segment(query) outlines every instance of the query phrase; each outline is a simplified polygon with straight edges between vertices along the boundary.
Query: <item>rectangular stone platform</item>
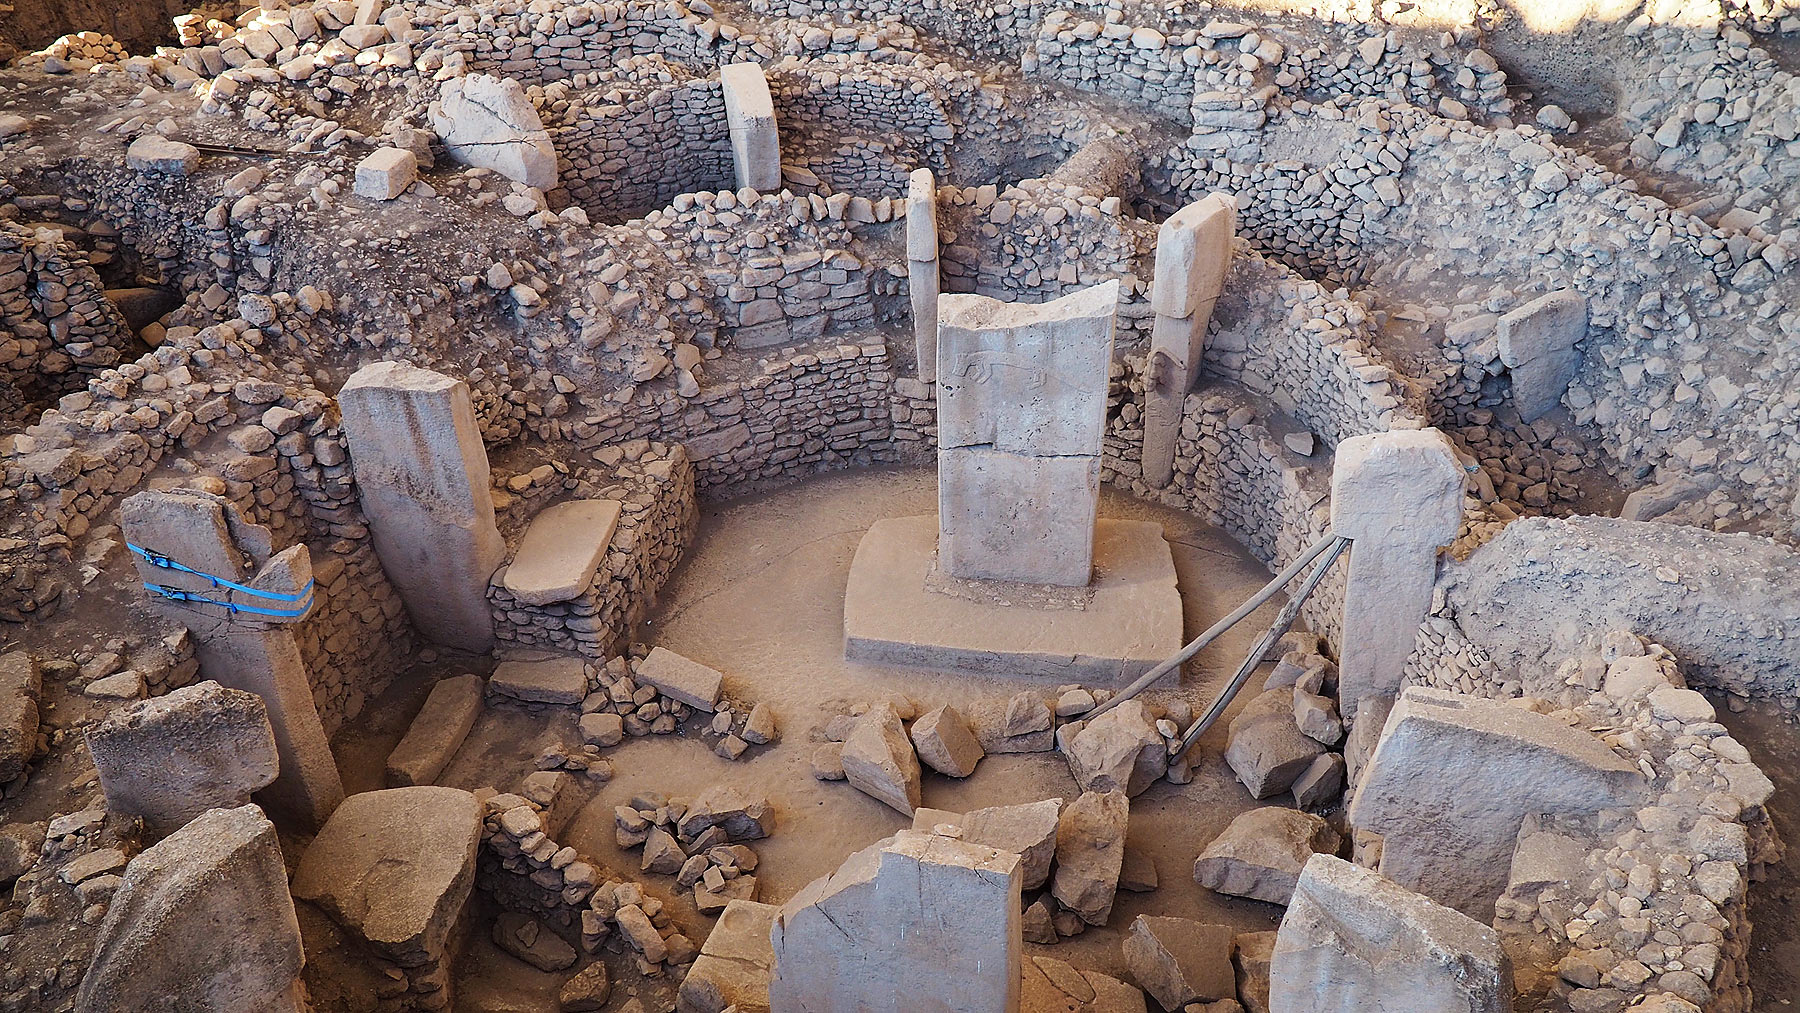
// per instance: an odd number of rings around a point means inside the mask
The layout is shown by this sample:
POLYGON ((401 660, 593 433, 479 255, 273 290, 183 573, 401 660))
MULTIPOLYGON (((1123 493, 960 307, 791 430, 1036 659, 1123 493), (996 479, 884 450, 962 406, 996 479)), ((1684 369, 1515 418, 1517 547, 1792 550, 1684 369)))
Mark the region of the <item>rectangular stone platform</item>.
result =
POLYGON ((926 515, 882 520, 871 526, 854 556, 845 596, 845 651, 847 660, 973 674, 1024 675, 1090 683, 1121 683, 1136 677, 1182 648, 1183 613, 1171 551, 1157 523, 1100 518, 1094 537, 1094 580, 1086 589, 954 579, 936 572, 937 517, 926 515))

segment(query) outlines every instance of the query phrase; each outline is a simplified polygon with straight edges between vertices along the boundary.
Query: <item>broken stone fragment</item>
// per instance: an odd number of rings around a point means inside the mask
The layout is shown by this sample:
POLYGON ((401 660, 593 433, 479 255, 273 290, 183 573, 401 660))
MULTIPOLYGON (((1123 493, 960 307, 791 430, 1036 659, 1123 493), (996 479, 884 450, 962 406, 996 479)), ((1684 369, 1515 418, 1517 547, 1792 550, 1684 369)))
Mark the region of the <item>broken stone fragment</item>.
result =
POLYGON ((465 164, 489 168, 514 181, 547 192, 558 184, 557 154, 539 114, 518 79, 476 74, 445 80, 438 100, 429 109, 433 129, 438 133, 451 157, 465 164))
POLYGON ((633 667, 639 684, 653 686, 659 693, 710 714, 716 708, 722 689, 723 677, 720 672, 661 647, 652 648, 648 656, 633 667))
POLYGON ((619 714, 608 712, 591 712, 582 715, 577 725, 584 742, 604 748, 615 746, 622 742, 625 732, 623 719, 619 714))
POLYGON ((560 1013, 596 1013, 604 1009, 611 992, 611 984, 605 963, 600 960, 594 960, 562 985, 558 995, 560 1013))
POLYGON ((1200 853, 1194 865, 1194 881, 1216 892, 1286 905, 1303 867, 1314 853, 1336 854, 1341 842, 1338 833, 1319 816, 1271 805, 1251 810, 1236 817, 1231 824, 1200 853))
POLYGON ((659 826, 650 830, 643 849, 640 866, 641 870, 666 875, 674 875, 680 872, 688 857, 673 836, 659 826))
POLYGON ((201 154, 193 145, 171 140, 155 133, 149 133, 136 138, 127 149, 126 158, 127 164, 135 170, 177 176, 189 176, 199 165, 201 154))
POLYGON ((985 753, 966 720, 954 707, 943 705, 929 712, 915 721, 910 731, 910 737, 920 761, 935 770, 952 777, 963 778, 972 774, 985 753))
POLYGON ((1240 934, 1236 937, 1233 962, 1236 973, 1238 998, 1248 1013, 1270 1013, 1270 964, 1278 933, 1273 931, 1240 934))
POLYGON ((740 789, 722 784, 716 784, 704 790, 690 802, 679 822, 680 833, 687 839, 696 839, 709 828, 720 827, 731 842, 767 838, 773 830, 775 821, 774 811, 768 799, 752 797, 740 789))
POLYGON ((544 660, 520 660, 504 661, 497 665, 487 683, 488 693, 528 703, 579 704, 587 694, 587 680, 583 659, 576 657, 561 657, 544 660))
POLYGON ((354 179, 354 192, 359 196, 380 201, 392 200, 402 195, 418 176, 418 159, 412 151, 384 146, 357 163, 354 179))
POLYGON ((777 739, 777 724, 774 710, 768 704, 760 702, 753 706, 745 722, 742 737, 746 743, 756 745, 769 744, 777 739))
POLYGON ((909 816, 921 801, 921 771, 918 759, 897 714, 891 704, 883 703, 859 718, 843 745, 842 764, 846 778, 853 787, 909 816))
POLYGON ((953 824, 963 831, 962 840, 1019 855, 1021 859, 1022 889, 1035 890, 1047 881, 1055 853, 1057 830, 1063 805, 1063 799, 1053 798, 1033 803, 977 809, 964 814, 926 808, 918 808, 914 814, 914 830, 928 830, 939 824, 953 824))
POLYGON ((0 656, 0 784, 10 782, 23 773, 36 748, 40 717, 39 702, 42 689, 41 669, 36 659, 25 651, 12 651, 0 656))
POLYGON ((1157 888, 1159 881, 1155 865, 1150 853, 1140 848, 1133 847, 1128 845, 1125 851, 1119 882, 1119 889, 1131 892, 1150 892, 1157 888))
POLYGON ((1237 991, 1232 956, 1235 932, 1230 926, 1205 923, 1185 918, 1137 916, 1123 944, 1123 957, 1135 980, 1166 1010, 1177 1010, 1189 1003, 1234 999, 1237 991))
POLYGON ((844 747, 842 742, 826 742, 814 750, 811 762, 811 771, 814 778, 823 781, 841 781, 846 779, 842 756, 844 747))
POLYGON ((1335 746, 1343 736, 1343 725, 1337 714, 1334 702, 1329 698, 1296 686, 1293 695, 1293 714, 1296 725, 1303 734, 1326 746, 1335 746))
POLYGON ((1110 915, 1124 858, 1125 842, 1129 819, 1129 799, 1122 790, 1103 793, 1085 793, 1064 808, 1058 825, 1052 893, 1062 907, 1090 925, 1104 925, 1110 915))
POLYGON ((1327 752, 1318 756, 1294 782, 1292 788, 1296 806, 1303 809, 1315 809, 1327 807, 1335 803, 1344 791, 1345 763, 1343 756, 1337 753, 1327 752))
POLYGON ((576 962, 577 956, 573 947, 542 922, 522 913, 504 910, 496 917, 491 934, 496 945, 513 956, 543 971, 554 972, 565 970, 576 962))
POLYGON ((1132 699, 1084 724, 1070 744, 1067 759, 1074 778, 1084 791, 1124 791, 1130 798, 1140 794, 1167 772, 1168 749, 1141 701, 1132 699))
POLYGON ((718 920, 680 986, 677 1007, 680 1013, 719 1013, 734 1008, 745 1013, 768 1012, 769 977, 774 960, 770 932, 778 907, 749 900, 732 900, 723 907, 718 920))
POLYGON ((1276 688, 1264 692, 1252 700, 1230 723, 1225 759, 1254 798, 1266 798, 1286 790, 1325 748, 1320 743, 1302 734, 1295 724, 1293 713, 1293 690, 1285 688, 1276 688))

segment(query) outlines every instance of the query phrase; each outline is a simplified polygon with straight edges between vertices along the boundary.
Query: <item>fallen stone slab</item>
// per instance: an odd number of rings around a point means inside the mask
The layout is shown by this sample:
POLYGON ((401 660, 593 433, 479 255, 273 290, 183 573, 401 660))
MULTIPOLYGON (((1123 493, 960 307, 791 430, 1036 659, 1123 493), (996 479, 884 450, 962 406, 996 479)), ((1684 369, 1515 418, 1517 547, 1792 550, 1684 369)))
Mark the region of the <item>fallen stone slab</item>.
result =
POLYGON ((633 666, 638 682, 657 688, 658 692, 710 714, 715 709, 722 691, 723 675, 716 670, 661 647, 654 647, 648 656, 633 666))
POLYGON ((1266 691, 1255 698, 1230 722, 1225 758, 1238 778, 1256 799, 1266 798, 1289 789, 1293 783, 1325 749, 1319 742, 1301 733, 1294 721, 1292 688, 1279 688, 1266 691))
POLYGON ((490 694, 529 703, 578 704, 586 697, 588 684, 583 659, 576 657, 561 657, 543 660, 516 660, 500 662, 488 680, 487 689, 490 694))
POLYGON ((1060 904, 1090 925, 1104 925, 1111 911, 1124 858, 1125 842, 1129 820, 1129 800, 1123 791, 1083 794, 1063 809, 1058 826, 1052 894, 1060 904))
POLYGON ((948 776, 962 778, 972 774, 985 752, 962 714, 953 707, 945 705, 926 713, 915 721, 909 734, 920 761, 925 765, 948 776))
POLYGON ((548 192, 558 184, 557 154, 539 113, 518 79, 482 74, 473 74, 444 81, 438 100, 429 107, 431 123, 452 158, 465 164, 489 168, 516 182, 548 192))
POLYGON ((496 945, 506 952, 542 971, 553 972, 565 970, 575 964, 577 955, 573 947, 540 921, 520 912, 504 911, 496 917, 491 934, 496 945))
POLYGON ((769 982, 775 957, 769 934, 780 907, 747 900, 732 900, 726 905, 677 992, 677 1013, 721 1013, 732 1006, 742 1013, 769 1013, 769 982))
POLYGON ((1323 818, 1307 813, 1274 806, 1251 810, 1240 815, 1197 856, 1193 872, 1195 881, 1215 892, 1286 905, 1305 863, 1316 853, 1336 854, 1341 842, 1338 834, 1323 818))
POLYGON ((1395 703, 1348 812, 1353 827, 1383 836, 1380 872, 1394 882, 1480 920, 1492 918, 1493 904, 1505 888, 1512 851, 1527 814, 1585 814, 1604 808, 1635 809, 1645 789, 1639 770, 1586 730, 1512 704, 1412 686, 1395 703))
POLYGON ((716 784, 704 790, 690 802, 678 825, 683 838, 695 839, 711 827, 720 827, 729 840, 736 842, 766 838, 773 831, 775 823, 774 809, 767 799, 752 796, 740 789, 722 784, 716 784))
POLYGON ((0 656, 0 784, 10 782, 23 773, 36 748, 40 719, 39 702, 42 690, 41 670, 35 657, 23 651, 12 651, 0 656))
POLYGON ((976 809, 964 814, 922 807, 915 810, 913 829, 927 831, 940 824, 950 824, 961 828, 964 841, 1020 855, 1023 890, 1035 890, 1047 882, 1055 852, 1057 831, 1063 806, 1061 797, 1032 803, 976 809))
POLYGON ((304 853, 293 881, 293 896, 316 904, 340 926, 398 964, 409 966, 439 958, 468 898, 474 880, 476 851, 482 832, 482 807, 472 793, 448 787, 416 786, 367 792, 346 797, 304 853))
POLYGON ((1235 999, 1237 992, 1232 956, 1235 932, 1230 926, 1206 923, 1184 918, 1138 915, 1122 945, 1125 962, 1135 980, 1166 1010, 1177 1010, 1190 1003, 1235 999))
POLYGON ((921 771, 919 762, 900 719, 891 704, 883 702, 859 718, 843 744, 842 765, 846 778, 853 787, 910 817, 921 800, 921 771))
POLYGON ((1073 738, 1066 756, 1071 772, 1083 791, 1103 792, 1121 790, 1132 798, 1142 793, 1166 773, 1168 765, 1168 748, 1141 700, 1131 699, 1083 725, 1073 738))
POLYGON ((535 515, 522 538, 511 564, 503 570, 502 584, 515 599, 527 605, 545 605, 574 599, 587 591, 595 579, 596 571, 609 546, 621 514, 622 502, 612 499, 583 499, 554 504, 535 515))
POLYGON ((175 1008, 202 1013, 299 1013, 306 1007, 295 987, 305 958, 299 928, 276 831, 257 806, 248 805, 204 813, 130 861, 114 892, 75 1003, 79 1013, 122 1013, 175 1008))
POLYGON ((1285 1013, 1322 1013, 1349 1010, 1405 1010, 1426 1013, 1506 1013, 1513 1008, 1512 968, 1495 932, 1485 924, 1403 888, 1379 874, 1328 855, 1316 855, 1306 864, 1280 927, 1271 960, 1270 1008, 1285 1013))
POLYGON ((86 730, 85 738, 110 809, 143 817, 150 828, 166 834, 210 809, 242 807, 254 793, 275 781, 279 768, 277 745, 262 698, 256 694, 224 687, 210 680, 120 708, 86 730))
POLYGON ((472 673, 443 679, 436 683, 405 735, 388 757, 385 772, 389 787, 400 787, 432 784, 460 748, 481 712, 484 685, 480 676, 472 673))
POLYGON ((850 857, 836 872, 812 882, 781 907, 769 934, 774 955, 769 1008, 787 1013, 837 1013, 843 1011, 957 1010, 966 1013, 1015 1013, 1019 1007, 1022 951, 1019 856, 933 833, 905 830, 850 857))

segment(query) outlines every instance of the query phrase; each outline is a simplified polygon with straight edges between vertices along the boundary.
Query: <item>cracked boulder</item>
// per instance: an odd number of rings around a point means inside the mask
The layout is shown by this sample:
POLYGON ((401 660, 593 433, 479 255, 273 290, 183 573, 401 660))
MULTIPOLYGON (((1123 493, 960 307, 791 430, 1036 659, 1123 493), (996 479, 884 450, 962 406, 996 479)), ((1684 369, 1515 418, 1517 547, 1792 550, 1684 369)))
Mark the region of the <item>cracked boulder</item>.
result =
POLYGON ((1199 854, 1194 866, 1194 880, 1214 892, 1287 905, 1303 867, 1314 853, 1335 854, 1341 842, 1338 833, 1321 817, 1291 809, 1271 806, 1251 810, 1239 816, 1199 854))
POLYGON ((1254 798, 1266 798, 1289 789, 1293 783, 1325 749, 1322 744, 1302 733, 1296 724, 1293 711, 1294 694, 1290 688, 1277 688, 1266 691, 1255 698, 1230 722, 1225 760, 1254 798))
POLYGON ((858 718, 843 745, 842 765, 846 778, 853 787, 910 817, 921 801, 921 770, 918 758, 897 713, 891 704, 883 703, 858 718))
POLYGON ((1130 798, 1140 794, 1166 773, 1168 765, 1168 749, 1143 703, 1133 698, 1087 723, 1074 735, 1067 752, 1067 759, 1074 778, 1084 791, 1124 791, 1130 798))
POLYGON ((1085 793, 1064 808, 1058 827, 1052 893, 1058 902, 1088 925, 1104 925, 1110 915, 1123 863, 1129 816, 1129 801, 1123 790, 1104 793, 1085 793))
POLYGON ((492 169, 511 180, 548 192, 558 184, 557 154, 537 110, 518 80, 476 73, 444 82, 438 101, 429 107, 432 124, 452 158, 465 164, 492 169))

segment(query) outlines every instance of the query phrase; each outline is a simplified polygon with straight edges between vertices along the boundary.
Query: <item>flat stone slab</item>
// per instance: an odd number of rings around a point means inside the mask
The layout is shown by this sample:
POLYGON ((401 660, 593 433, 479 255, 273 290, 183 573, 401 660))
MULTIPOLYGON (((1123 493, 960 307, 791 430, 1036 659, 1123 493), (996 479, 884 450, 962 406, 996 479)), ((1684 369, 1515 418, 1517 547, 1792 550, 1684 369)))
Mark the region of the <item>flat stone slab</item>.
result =
POLYGON ((618 500, 590 499, 553 504, 535 516, 521 540, 512 563, 505 570, 501 584, 516 600, 529 605, 541 605, 570 600, 586 592, 593 582, 596 569, 609 546, 623 506, 618 500))
POLYGON ((712 712, 716 707, 722 688, 723 675, 716 670, 661 647, 654 647, 648 656, 635 666, 636 677, 640 683, 652 686, 660 693, 706 712, 712 712))
POLYGON ((581 658, 561 657, 542 660, 515 660, 500 663, 489 678, 488 687, 490 693, 524 702, 539 703, 579 704, 588 691, 584 663, 581 658))
POLYGON ((420 711, 387 760, 385 775, 390 788, 432 784, 461 746, 479 715, 482 706, 483 682, 478 674, 466 674, 441 680, 434 685, 420 711))
POLYGON ((1085 683, 1130 681, 1183 647, 1183 615, 1172 554, 1157 523, 1110 519, 1097 521, 1094 544, 1094 581, 1085 589, 957 580, 934 574, 938 518, 925 515, 882 520, 871 526, 853 560, 845 597, 845 651, 847 659, 870 664, 904 666, 971 674, 1031 675, 1085 683))

